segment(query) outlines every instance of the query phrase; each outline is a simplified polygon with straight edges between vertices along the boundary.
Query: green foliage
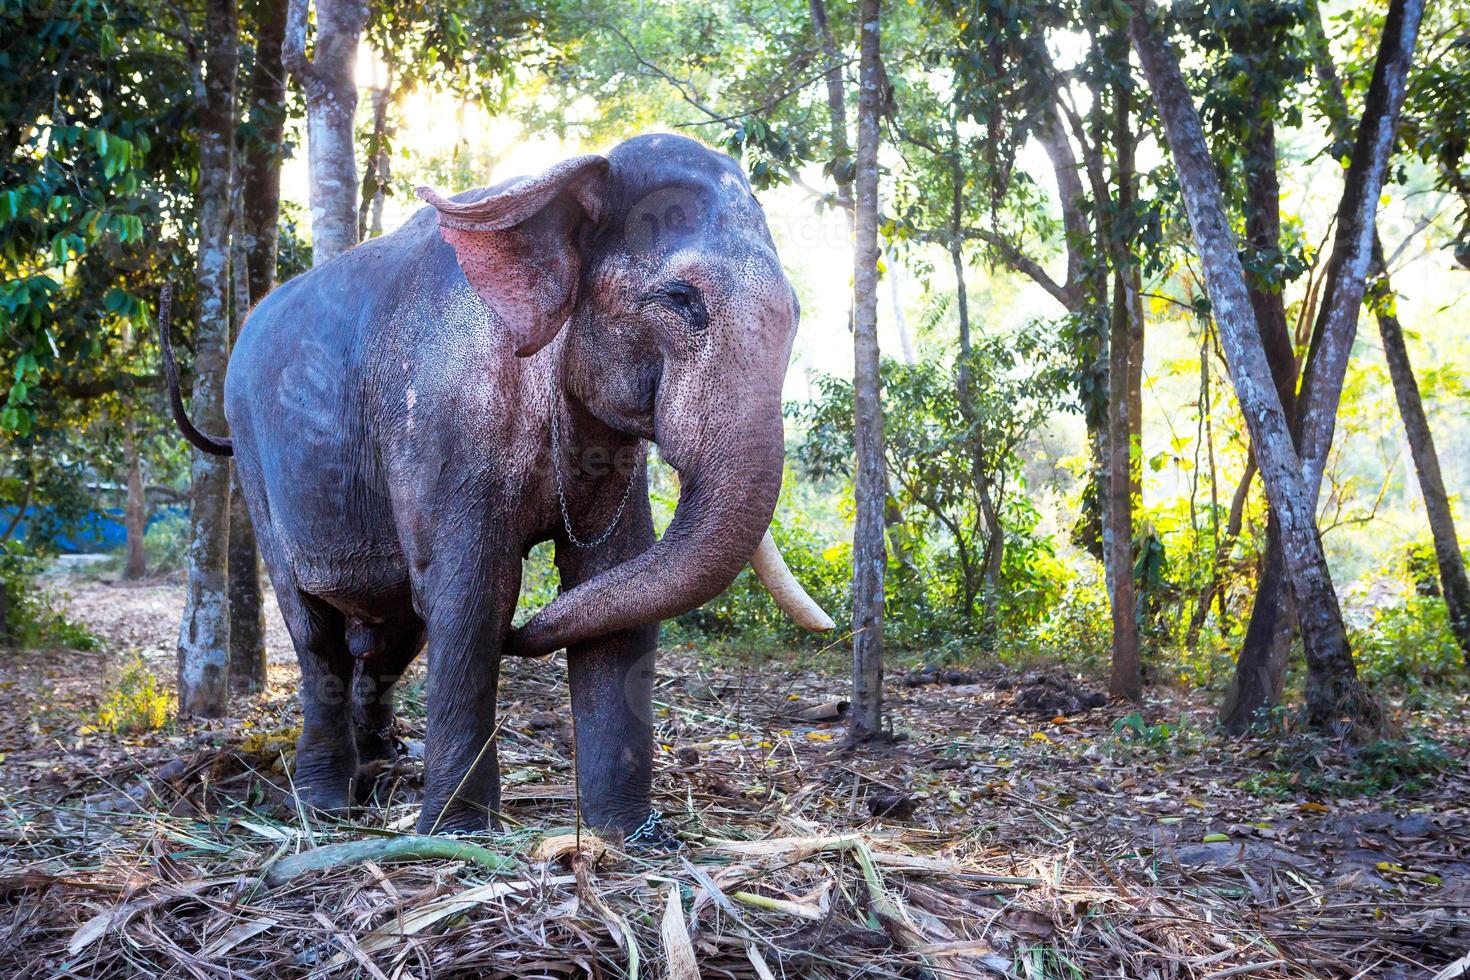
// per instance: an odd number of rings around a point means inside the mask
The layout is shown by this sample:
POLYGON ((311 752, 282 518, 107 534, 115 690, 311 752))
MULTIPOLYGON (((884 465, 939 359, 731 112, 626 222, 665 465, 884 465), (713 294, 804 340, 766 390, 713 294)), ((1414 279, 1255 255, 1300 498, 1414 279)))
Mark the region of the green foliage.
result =
POLYGON ((164 575, 184 569, 190 542, 190 523, 187 515, 181 511, 169 510, 150 523, 145 532, 144 544, 149 570, 156 575, 164 575))
POLYGON ((1166 745, 1176 732, 1177 726, 1164 722, 1149 725, 1138 711, 1113 721, 1113 733, 1121 739, 1136 744, 1157 748, 1166 745))
POLYGON ((126 664, 117 684, 111 689, 98 709, 95 729, 124 734, 158 730, 166 724, 173 710, 173 696, 166 684, 157 677, 141 655, 134 655, 126 664))
POLYGON ((1457 643, 1450 626, 1447 607, 1440 594, 1432 547, 1425 542, 1410 547, 1371 577, 1377 599, 1369 608, 1348 610, 1350 637, 1360 676, 1373 687, 1410 694, 1428 687, 1465 684, 1467 677, 1464 655, 1457 643))
POLYGON ((1325 746, 1319 738, 1303 735, 1291 735, 1262 758, 1260 768, 1235 784, 1254 794, 1267 798, 1288 797, 1303 794, 1315 797, 1340 798, 1416 792, 1454 765, 1456 760, 1438 741, 1418 735, 1378 741, 1344 755, 1335 747, 1325 746))
POLYGON ((0 135, 5 163, 0 178, 0 368, 10 385, 0 409, 0 431, 25 438, 43 418, 55 416, 55 400, 72 397, 81 386, 125 369, 130 351, 122 341, 128 330, 141 331, 149 321, 142 293, 191 265, 187 252, 157 233, 164 220, 186 221, 191 200, 187 171, 192 142, 174 137, 189 128, 189 70, 174 61, 173 43, 157 31, 158 11, 143 3, 83 0, 66 4, 7 3, 0 11, 0 35, 6 38, 0 69, 0 135), (172 138, 154 142, 160 132, 172 138))
POLYGON ((1409 76, 1399 135, 1404 145, 1424 162, 1434 165, 1437 185, 1455 195, 1459 203, 1459 231, 1451 245, 1458 263, 1470 269, 1470 151, 1470 122, 1464 109, 1470 102, 1470 15, 1463 4, 1426 4, 1415 69, 1409 76))
MULTIPOLYGON (((1020 627, 1035 621, 1055 592, 1045 573, 1052 544, 1036 533, 1040 515, 1026 495, 1020 464, 1020 447, 1059 406, 1069 380, 1047 331, 1035 328, 1014 336, 977 337, 968 366, 973 417, 962 409, 956 372, 931 361, 908 365, 889 360, 882 365, 886 462, 890 480, 889 534, 892 563, 888 601, 894 631, 909 642, 932 648, 993 635, 1002 623, 1020 627), (989 499, 1000 529, 988 527, 983 501, 989 499), (910 634, 901 626, 912 610, 918 631, 910 634), (1000 548, 999 576, 990 572, 995 551, 1000 548), (991 607, 998 621, 983 621, 991 607)), ((852 464, 851 382, 826 376, 817 381, 818 397, 810 404, 790 408, 807 430, 800 457, 811 475, 820 479, 849 476, 852 464)))
POLYGON ((543 542, 532 549, 522 564, 522 578, 514 622, 516 626, 523 625, 538 611, 553 600, 558 593, 560 585, 559 573, 555 566, 555 548, 552 542, 543 542))
POLYGON ((1081 675, 1096 677, 1105 675, 1110 660, 1111 642, 1110 607, 1100 565, 1087 560, 1084 569, 1074 570, 1058 562, 1051 574, 1059 590, 1042 617, 1028 630, 1015 637, 1001 649, 1002 654, 1027 663, 1061 663, 1081 675))
POLYGON ((47 556, 13 543, 0 550, 0 588, 3 592, 4 616, 0 626, 0 643, 19 648, 63 647, 76 650, 95 649, 99 641, 83 627, 70 621, 59 607, 55 597, 40 586, 39 578, 47 561, 47 556))

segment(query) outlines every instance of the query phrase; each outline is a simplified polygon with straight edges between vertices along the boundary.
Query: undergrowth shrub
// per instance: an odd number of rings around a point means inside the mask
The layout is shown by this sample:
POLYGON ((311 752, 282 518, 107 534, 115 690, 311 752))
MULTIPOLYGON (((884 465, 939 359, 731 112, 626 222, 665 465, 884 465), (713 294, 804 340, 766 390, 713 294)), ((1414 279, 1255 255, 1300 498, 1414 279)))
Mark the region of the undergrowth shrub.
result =
POLYGON ((1347 613, 1351 643, 1361 678, 1373 688, 1385 687, 1398 692, 1411 692, 1443 684, 1457 685, 1465 683, 1465 658, 1451 630, 1448 611, 1439 590, 1438 572, 1430 546, 1419 544, 1394 557, 1369 579, 1383 593, 1372 606, 1347 613))
POLYGON ((0 588, 3 592, 4 615, 0 617, 0 643, 22 648, 54 646, 80 650, 91 650, 97 646, 97 639, 83 627, 70 621, 60 609, 55 595, 42 587, 39 580, 47 558, 16 543, 9 543, 0 550, 0 588))
POLYGON ((111 689, 98 710, 95 729, 118 733, 133 733, 157 730, 167 723, 173 712, 173 695, 140 655, 135 654, 126 664, 116 685, 111 689))
POLYGON ((1014 644, 1002 646, 1002 660, 1018 666, 1059 663, 1084 676, 1101 676, 1109 666, 1111 653, 1111 617, 1109 600, 1100 567, 1076 570, 1060 589, 1048 615, 1043 617, 1014 644))

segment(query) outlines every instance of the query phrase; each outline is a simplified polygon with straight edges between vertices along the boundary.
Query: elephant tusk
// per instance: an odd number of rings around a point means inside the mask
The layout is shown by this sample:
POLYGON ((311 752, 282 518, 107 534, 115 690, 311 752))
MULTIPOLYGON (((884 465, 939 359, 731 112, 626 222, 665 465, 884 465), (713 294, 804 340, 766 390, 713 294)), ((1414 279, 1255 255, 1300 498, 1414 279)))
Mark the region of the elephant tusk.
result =
MULTIPOLYGON (((812 632, 826 632, 835 629, 835 622, 811 597, 791 572, 767 528, 749 564, 766 590, 770 593, 777 604, 798 626, 812 632)), ((682 490, 682 477, 675 471, 676 481, 682 490)))
POLYGON ((835 622, 810 596, 789 570, 768 528, 750 561, 752 569, 783 611, 802 628, 815 632, 825 632, 834 629, 835 622))

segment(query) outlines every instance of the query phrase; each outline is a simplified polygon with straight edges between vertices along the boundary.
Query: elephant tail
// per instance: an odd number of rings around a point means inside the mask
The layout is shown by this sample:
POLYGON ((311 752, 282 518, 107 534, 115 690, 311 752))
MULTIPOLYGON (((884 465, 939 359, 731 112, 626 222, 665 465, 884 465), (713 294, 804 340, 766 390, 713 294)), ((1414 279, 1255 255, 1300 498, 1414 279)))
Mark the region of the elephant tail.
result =
POLYGON ((210 435, 199 430, 188 417, 181 394, 176 363, 170 337, 170 327, 173 292, 173 284, 165 284, 160 293, 158 321, 160 345, 167 383, 172 415, 181 433, 190 444, 203 452, 218 456, 234 456, 231 438, 210 435))

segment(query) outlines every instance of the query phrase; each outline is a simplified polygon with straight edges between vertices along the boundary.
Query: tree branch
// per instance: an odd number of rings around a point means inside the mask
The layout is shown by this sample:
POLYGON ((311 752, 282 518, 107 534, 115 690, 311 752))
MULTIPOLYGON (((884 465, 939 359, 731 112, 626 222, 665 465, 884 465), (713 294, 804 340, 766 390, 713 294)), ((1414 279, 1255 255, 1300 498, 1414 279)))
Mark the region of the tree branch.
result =
POLYGON ((305 53, 309 0, 289 0, 286 27, 281 54, 282 62, 290 75, 303 85, 314 77, 313 65, 305 53))

